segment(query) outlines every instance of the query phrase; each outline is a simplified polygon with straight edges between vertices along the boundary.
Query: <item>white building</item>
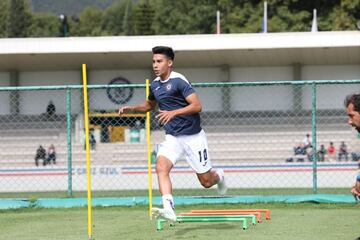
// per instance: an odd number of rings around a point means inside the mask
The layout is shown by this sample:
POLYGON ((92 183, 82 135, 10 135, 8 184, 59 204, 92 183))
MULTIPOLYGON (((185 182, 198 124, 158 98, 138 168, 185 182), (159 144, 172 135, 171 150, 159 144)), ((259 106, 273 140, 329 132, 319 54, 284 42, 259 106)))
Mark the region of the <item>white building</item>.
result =
MULTIPOLYGON (((348 31, 346 32, 319 32, 247 34, 187 35, 159 36, 84 37, 51 38, 0 39, 0 87, 21 86, 82 85, 81 64, 87 63, 89 84, 107 84, 116 77, 124 77, 132 83, 144 83, 146 78, 152 78, 151 47, 158 45, 172 46, 175 51, 175 70, 182 73, 193 83, 208 82, 241 82, 287 80, 331 80, 360 79, 360 31, 348 31)), ((291 86, 281 86, 276 88, 260 87, 259 94, 255 96, 242 92, 232 92, 231 109, 235 111, 268 110, 289 110, 293 105, 284 99, 293 99, 291 86), (245 100, 253 102, 251 108, 237 104, 245 100), (273 104, 269 107, 266 103, 270 97, 273 104)), ((9 92, 3 90, 0 94, 0 115, 14 113, 14 107, 21 114, 38 114, 43 112, 49 100, 53 100, 59 113, 65 112, 65 105, 61 103, 64 93, 58 92, 39 94, 28 92, 19 92, 20 96, 16 102, 10 100, 9 92)), ((341 109, 344 95, 354 91, 353 86, 340 87, 328 85, 318 92, 318 109, 341 109), (336 93, 332 103, 321 98, 329 92, 336 93)), ((205 106, 204 111, 222 111, 221 95, 215 97, 210 92, 199 90, 205 106)), ((98 91, 92 96, 99 108, 116 109, 119 105, 112 103, 103 91, 98 91)), ((302 109, 311 109, 311 92, 306 87, 295 101, 301 101, 302 109)), ((136 88, 134 96, 140 95, 143 99, 143 91, 136 88)), ((130 99, 129 104, 137 102, 137 97, 130 99)), ((81 111, 75 107, 74 112, 81 111)))

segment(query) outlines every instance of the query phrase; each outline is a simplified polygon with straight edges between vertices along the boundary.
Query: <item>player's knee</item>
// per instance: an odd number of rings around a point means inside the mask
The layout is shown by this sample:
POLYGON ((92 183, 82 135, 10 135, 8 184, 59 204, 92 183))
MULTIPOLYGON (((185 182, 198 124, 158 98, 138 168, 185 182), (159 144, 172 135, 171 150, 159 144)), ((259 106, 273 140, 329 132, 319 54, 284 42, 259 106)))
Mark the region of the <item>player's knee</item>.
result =
POLYGON ((160 173, 164 172, 164 167, 162 165, 158 164, 156 164, 156 173, 158 174, 162 174, 160 173))
POLYGON ((170 171, 169 167, 165 164, 156 164, 156 173, 159 174, 168 174, 170 171))

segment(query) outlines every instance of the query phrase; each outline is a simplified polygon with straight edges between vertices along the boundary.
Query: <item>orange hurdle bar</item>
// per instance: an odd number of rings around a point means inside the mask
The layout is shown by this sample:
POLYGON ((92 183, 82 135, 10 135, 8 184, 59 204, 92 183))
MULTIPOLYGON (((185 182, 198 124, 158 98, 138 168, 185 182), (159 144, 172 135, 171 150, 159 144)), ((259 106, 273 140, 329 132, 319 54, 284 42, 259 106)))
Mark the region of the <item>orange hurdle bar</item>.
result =
MULTIPOLYGON (((242 211, 244 212, 239 213, 241 212, 235 213, 234 212, 224 214, 226 215, 240 215, 238 214, 245 215, 255 215, 258 223, 261 223, 262 221, 261 213, 260 212, 250 211, 242 211)), ((187 213, 181 213, 178 215, 183 216, 210 216, 221 215, 225 215, 223 214, 225 213, 212 212, 204 213, 200 213, 191 212, 187 213)))
POLYGON ((191 213, 220 213, 224 214, 233 213, 239 213, 237 214, 244 212, 264 212, 265 214, 266 220, 270 220, 271 219, 270 214, 270 210, 268 209, 228 209, 226 210, 191 210, 191 213))

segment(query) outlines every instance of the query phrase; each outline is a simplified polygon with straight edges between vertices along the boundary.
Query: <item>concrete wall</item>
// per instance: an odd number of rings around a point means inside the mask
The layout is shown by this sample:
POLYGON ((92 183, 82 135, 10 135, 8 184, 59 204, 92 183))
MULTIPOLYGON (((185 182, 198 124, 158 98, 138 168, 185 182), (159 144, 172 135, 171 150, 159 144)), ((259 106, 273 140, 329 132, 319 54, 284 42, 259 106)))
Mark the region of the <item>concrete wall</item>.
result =
MULTIPOLYGON (((0 91, 0 115, 7 114, 11 113, 10 112, 9 93, 8 91, 0 91)), ((7 86, 9 86, 10 76, 10 74, 5 72, 0 72, 0 87, 7 86)))
MULTIPOLYGON (((66 113, 66 94, 64 90, 50 90, 48 91, 21 91, 20 96, 20 114, 40 114, 45 112, 48 104, 51 99, 56 107, 56 113, 66 113)), ((62 85, 81 84, 81 76, 80 72, 76 71, 58 71, 54 72, 21 72, 19 75, 19 86, 47 86, 62 85)), ((81 108, 79 98, 74 97, 72 108, 72 112, 79 112, 81 108)))
MULTIPOLYGON (((302 71, 302 76, 304 80, 341 80, 356 79, 360 79, 360 65, 322 65, 320 66, 303 66, 302 71)), ((339 109, 343 108, 343 103, 345 96, 351 93, 356 93, 360 92, 359 85, 327 85, 325 86, 319 86, 317 93, 318 95, 317 100, 317 104, 319 109, 339 109)), ((305 109, 311 109, 311 88, 303 88, 303 99, 302 104, 305 109)))
MULTIPOLYGON (((236 111, 273 110, 289 110, 293 105, 288 103, 292 98, 292 90, 291 86, 281 86, 271 87, 265 86, 263 87, 256 87, 234 88, 232 91, 232 97, 231 101, 232 109, 236 111)), ((232 68, 230 73, 231 77, 231 81, 248 82, 265 81, 291 80, 293 79, 291 66, 282 66, 280 67, 250 67, 232 68)))

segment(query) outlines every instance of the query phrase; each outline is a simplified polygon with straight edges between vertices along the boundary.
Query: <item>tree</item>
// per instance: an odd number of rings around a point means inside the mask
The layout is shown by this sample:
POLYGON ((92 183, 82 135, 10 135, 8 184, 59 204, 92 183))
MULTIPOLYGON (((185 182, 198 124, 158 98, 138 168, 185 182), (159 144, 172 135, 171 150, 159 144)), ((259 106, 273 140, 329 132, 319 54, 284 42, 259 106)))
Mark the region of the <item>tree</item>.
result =
POLYGON ((356 30, 356 21, 360 19, 360 0, 341 0, 341 1, 340 5, 335 6, 331 15, 330 14, 330 19, 333 19, 332 29, 335 30, 339 31, 344 30, 356 30))
POLYGON ((7 20, 8 10, 7 12, 8 6, 8 1, 0 1, 0 38, 8 36, 7 35, 7 20))
POLYGON ((156 34, 189 34, 190 32, 190 28, 192 19, 190 17, 187 13, 191 8, 194 4, 189 1, 183 1, 161 0, 154 0, 155 12, 154 20, 153 24, 153 28, 156 34))
POLYGON ((28 29, 28 36, 31 37, 58 37, 59 35, 59 30, 61 23, 58 17, 58 16, 43 13, 33 14, 31 24, 28 29))
POLYGON ((188 11, 189 16, 193 19, 191 22, 190 29, 191 33, 196 34, 207 34, 216 33, 216 14, 217 8, 216 4, 215 4, 210 3, 210 1, 202 0, 202 4, 196 5, 188 11))
POLYGON ((86 7, 79 17, 79 21, 77 22, 72 22, 70 23, 71 27, 71 35, 74 36, 99 36, 108 35, 108 33, 104 30, 103 23, 104 12, 100 9, 99 8, 94 6, 89 6, 91 7, 86 7))
POLYGON ((132 35, 133 31, 132 26, 133 21, 132 19, 133 15, 132 10, 133 12, 132 2, 131 0, 127 0, 126 5, 125 13, 124 14, 122 26, 124 35, 132 35))
MULTIPOLYGON (((216 32, 216 11, 219 10, 221 14, 221 33, 250 33, 261 32, 263 17, 263 0, 199 0, 195 1, 185 0, 115 0, 111 6, 104 10, 94 6, 85 8, 76 18, 71 17, 67 18, 70 29, 70 35, 75 36, 131 35, 190 34, 210 34, 216 32)), ((313 9, 317 9, 317 23, 320 31, 343 30, 356 30, 356 23, 360 18, 360 0, 315 0, 311 1, 291 0, 268 0, 268 32, 277 32, 310 31, 311 27, 313 9)), ((0 5, 0 37, 47 37, 58 36, 61 23, 57 16, 47 14, 31 13, 28 0, 1 0, 0 5)), ((112 0, 93 0, 94 5, 106 7, 112 0)), ((72 7, 81 10, 85 5, 83 1, 76 1, 72 7)), ((69 0, 56 2, 57 6, 67 7, 69 0)), ((49 4, 50 0, 46 0, 49 4)))
POLYGON ((105 10, 105 12, 103 22, 104 29, 111 35, 132 35, 133 33, 132 19, 133 17, 133 7, 132 0, 128 0, 122 1, 119 0, 105 10))
POLYGON ((261 30, 262 12, 262 8, 260 7, 261 3, 257 3, 245 2, 247 3, 242 3, 234 6, 231 10, 226 17, 227 21, 227 25, 222 28, 227 32, 232 33, 260 32, 261 30))
POLYGON ((182 1, 160 0, 154 0, 155 9, 155 13, 153 27, 157 35, 158 34, 190 34, 205 33, 207 34, 215 32, 216 20, 216 12, 217 8, 216 6, 217 2, 206 0, 200 0, 195 3, 192 1, 182 1))
POLYGON ((312 14, 312 10, 311 12, 303 10, 291 10, 286 6, 276 7, 273 11, 270 11, 271 17, 268 21, 268 32, 284 32, 288 31, 292 32, 309 31, 311 30, 312 14))
POLYGON ((7 36, 11 38, 14 37, 26 37, 28 28, 31 22, 31 16, 28 3, 23 0, 11 0, 9 4, 9 11, 7 21, 7 36))
POLYGON ((154 29, 153 31, 152 25, 154 18, 154 16, 155 12, 153 7, 152 4, 150 4, 148 0, 143 0, 136 6, 135 10, 134 27, 136 36, 137 35, 150 35, 154 34, 154 29))

